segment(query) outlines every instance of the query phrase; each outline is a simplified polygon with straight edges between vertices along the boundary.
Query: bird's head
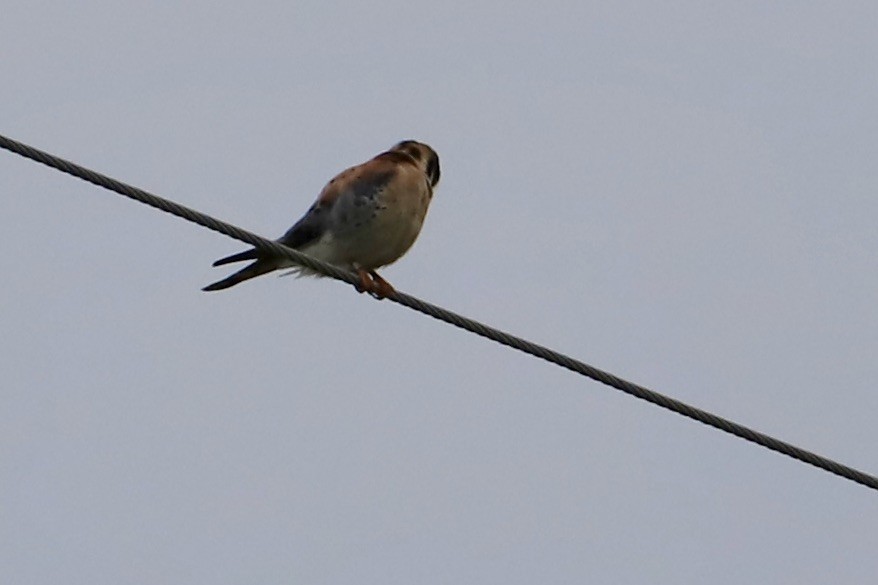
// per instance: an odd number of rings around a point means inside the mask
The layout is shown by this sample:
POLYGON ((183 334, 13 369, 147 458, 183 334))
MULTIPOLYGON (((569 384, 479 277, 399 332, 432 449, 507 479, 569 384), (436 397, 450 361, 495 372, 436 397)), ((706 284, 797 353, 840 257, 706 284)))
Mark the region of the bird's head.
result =
POLYGON ((440 179, 440 172, 439 159, 438 155, 431 147, 426 144, 411 140, 406 140, 399 143, 392 148, 390 152, 399 152, 408 155, 425 174, 428 178, 432 187, 436 187, 440 179))

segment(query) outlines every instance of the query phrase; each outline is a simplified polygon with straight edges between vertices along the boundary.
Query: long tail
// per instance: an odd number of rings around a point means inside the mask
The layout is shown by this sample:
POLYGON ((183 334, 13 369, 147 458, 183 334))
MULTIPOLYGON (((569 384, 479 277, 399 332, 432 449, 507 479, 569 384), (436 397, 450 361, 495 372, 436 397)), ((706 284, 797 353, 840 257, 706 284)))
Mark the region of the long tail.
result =
POLYGON ((240 252, 218 260, 213 263, 212 266, 216 267, 245 260, 250 260, 257 259, 258 255, 256 249, 252 249, 246 251, 240 252))
MULTIPOLYGON (((226 289, 246 280, 250 279, 275 270, 279 268, 277 260, 273 258, 259 258, 254 262, 237 272, 231 275, 226 278, 204 287, 202 290, 208 292, 226 289)), ((218 266, 234 262, 256 258, 256 250, 251 250, 224 258, 214 262, 213 266, 218 266)))

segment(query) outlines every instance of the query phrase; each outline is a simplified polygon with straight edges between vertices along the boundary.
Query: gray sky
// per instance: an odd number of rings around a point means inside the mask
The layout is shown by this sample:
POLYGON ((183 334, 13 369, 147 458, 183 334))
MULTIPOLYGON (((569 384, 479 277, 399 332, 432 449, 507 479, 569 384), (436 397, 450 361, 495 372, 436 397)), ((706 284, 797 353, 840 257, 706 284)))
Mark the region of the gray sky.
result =
MULTIPOLYGON (((878 40, 875 2, 599 2, 510 2, 186 3, 12 3, 0 18, 0 132, 268 236, 277 237, 301 215, 330 176, 408 137, 426 141, 440 153, 444 175, 420 239, 404 260, 382 272, 397 288, 547 345, 647 386, 872 473, 878 473, 878 192, 878 40)), ((220 294, 198 290, 229 272, 209 264, 243 245, 5 152, 0 153, 0 367, 0 582, 33 584, 218 583, 868 583, 878 574, 878 494, 571 374, 327 280, 264 277, 220 294)))

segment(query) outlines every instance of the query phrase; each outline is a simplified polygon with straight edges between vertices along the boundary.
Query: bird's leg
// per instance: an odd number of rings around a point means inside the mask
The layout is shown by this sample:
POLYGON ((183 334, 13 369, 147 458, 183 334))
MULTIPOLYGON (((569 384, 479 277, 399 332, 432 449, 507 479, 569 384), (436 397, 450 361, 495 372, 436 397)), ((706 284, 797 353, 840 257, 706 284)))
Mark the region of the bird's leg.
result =
POLYGON ((373 270, 369 272, 373 280, 372 294, 378 299, 383 299, 395 293, 395 289, 390 283, 385 280, 373 270))
POLYGON ((359 293, 368 292, 373 293, 376 285, 372 280, 368 271, 358 267, 356 272, 360 282, 354 286, 359 293))

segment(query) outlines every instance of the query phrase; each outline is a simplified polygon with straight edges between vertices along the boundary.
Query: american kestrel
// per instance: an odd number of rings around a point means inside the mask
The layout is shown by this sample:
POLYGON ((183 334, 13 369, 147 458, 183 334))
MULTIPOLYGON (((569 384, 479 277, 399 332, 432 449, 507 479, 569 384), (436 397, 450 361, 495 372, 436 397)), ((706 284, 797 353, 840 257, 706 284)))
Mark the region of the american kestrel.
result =
MULTIPOLYGON (((394 292, 393 287, 374 271, 395 262, 411 247, 420 232, 434 190, 440 179, 439 156, 430 146, 419 142, 406 140, 366 162, 341 172, 326 185, 305 215, 282 236, 277 242, 357 275, 359 280, 358 290, 383 298, 394 292)), ((206 291, 222 290, 254 277, 276 270, 289 268, 298 275, 322 276, 287 259, 252 249, 215 261, 213 267, 246 260, 256 260, 239 271, 202 289, 206 291)))

